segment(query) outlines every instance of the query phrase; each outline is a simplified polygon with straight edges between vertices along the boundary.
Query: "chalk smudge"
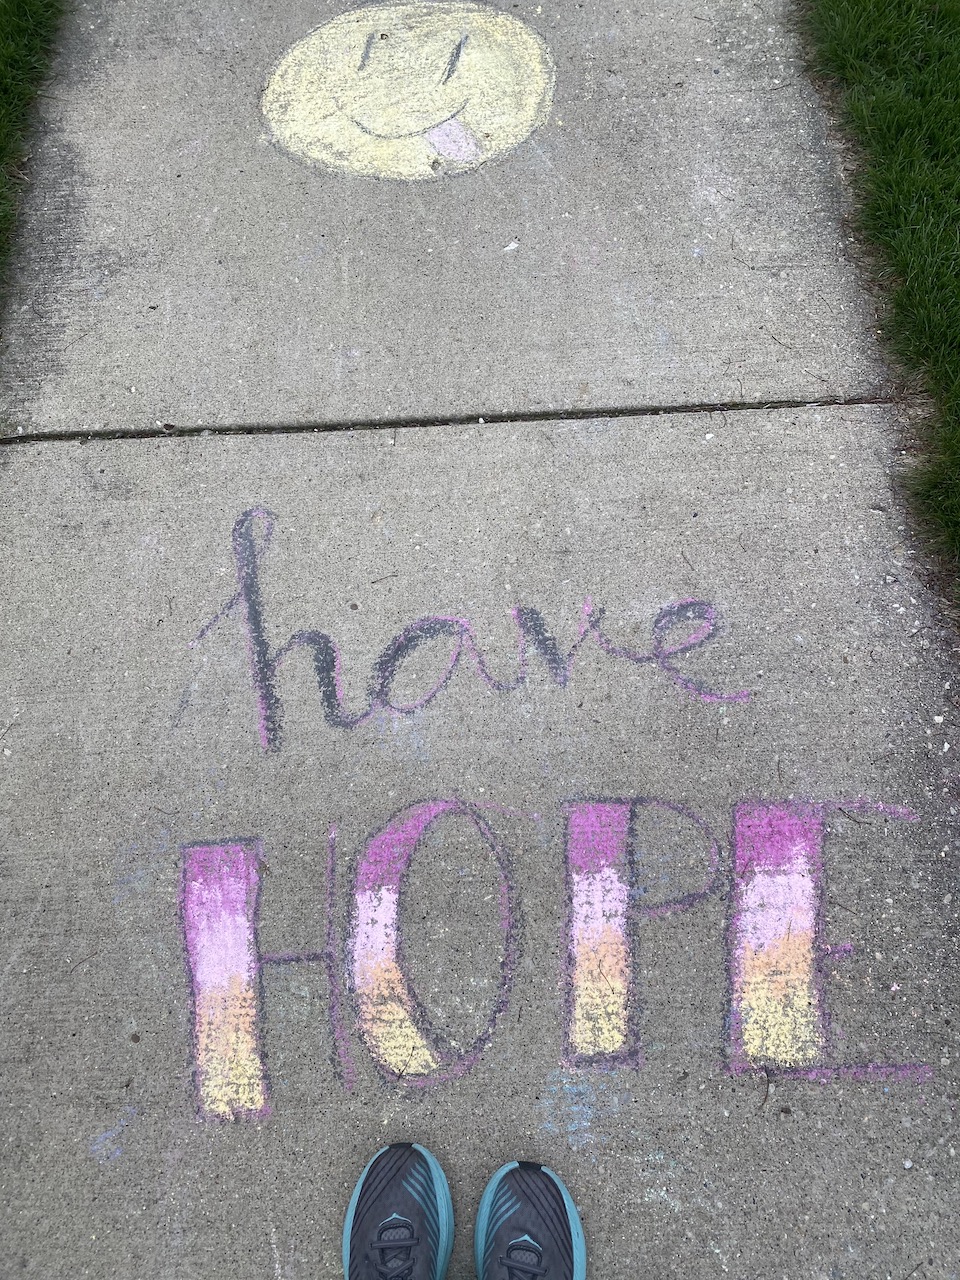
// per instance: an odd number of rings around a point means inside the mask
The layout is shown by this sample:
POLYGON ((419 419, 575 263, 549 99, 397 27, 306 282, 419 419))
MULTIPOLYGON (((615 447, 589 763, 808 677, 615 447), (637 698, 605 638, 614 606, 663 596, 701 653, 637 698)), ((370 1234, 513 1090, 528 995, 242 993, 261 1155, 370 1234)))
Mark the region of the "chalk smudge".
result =
POLYGON ((572 1150, 588 1153, 596 1161, 595 1149, 609 1145, 620 1133, 632 1099, 630 1092, 616 1086, 615 1078, 559 1070, 551 1073, 539 1098, 543 1132, 551 1136, 561 1136, 572 1150))
POLYGON ((89 1148, 91 1156, 104 1165, 113 1163, 124 1153, 120 1140, 123 1130, 137 1117, 137 1109, 132 1106, 127 1106, 122 1110, 115 1126, 100 1134, 91 1141, 89 1148))

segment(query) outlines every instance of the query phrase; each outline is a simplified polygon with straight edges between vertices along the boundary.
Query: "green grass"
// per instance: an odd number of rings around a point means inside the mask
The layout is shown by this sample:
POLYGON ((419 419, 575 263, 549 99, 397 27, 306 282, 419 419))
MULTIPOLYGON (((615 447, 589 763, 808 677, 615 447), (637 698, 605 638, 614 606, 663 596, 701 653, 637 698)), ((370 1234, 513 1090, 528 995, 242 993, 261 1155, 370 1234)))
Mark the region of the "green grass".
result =
POLYGON ((919 374, 937 406, 927 440, 927 456, 916 482, 922 515, 931 522, 945 553, 960 563, 960 0, 808 0, 805 19, 816 69, 840 87, 845 115, 863 152, 860 226, 875 247, 892 295, 889 335, 894 351, 905 367, 919 374))
POLYGON ((18 166, 24 155, 25 133, 31 106, 48 64, 53 39, 65 0, 0 0, 0 263, 5 262, 18 204, 20 179, 18 166))

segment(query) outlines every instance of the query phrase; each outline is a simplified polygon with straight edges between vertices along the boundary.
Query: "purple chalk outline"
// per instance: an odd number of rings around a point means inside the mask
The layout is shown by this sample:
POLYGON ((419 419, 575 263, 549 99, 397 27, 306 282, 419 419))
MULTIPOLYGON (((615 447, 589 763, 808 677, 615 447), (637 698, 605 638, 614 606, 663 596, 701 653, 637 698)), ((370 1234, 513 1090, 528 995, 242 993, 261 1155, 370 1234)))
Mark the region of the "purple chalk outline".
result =
MULTIPOLYGON (((498 991, 486 1025, 477 1038, 465 1051, 452 1052, 449 1046, 441 1043, 406 974, 403 959, 403 939, 398 920, 396 961, 404 980, 417 1028, 441 1065, 427 1076, 406 1077, 389 1070, 371 1053, 381 1074, 391 1081, 418 1089, 447 1083, 468 1073, 475 1066, 490 1042, 500 1018, 508 1006, 517 964, 517 930, 518 912, 511 885, 507 854, 476 807, 456 797, 415 802, 395 812, 385 825, 368 839, 356 872, 350 953, 352 957, 359 925, 358 894, 388 887, 402 894, 406 873, 413 857, 434 822, 445 816, 463 816, 472 822, 492 856, 499 874, 498 913, 503 944, 498 991)), ((359 1027, 359 999, 350 977, 359 1027)))
MULTIPOLYGON (((747 800, 734 808, 734 886, 738 885, 737 872, 751 865, 750 858, 739 851, 738 828, 740 812, 790 810, 804 824, 819 823, 814 864, 818 885, 818 907, 815 925, 814 949, 816 958, 814 980, 822 1021, 825 1043, 829 1041, 830 1017, 825 995, 825 961, 851 956, 855 948, 848 942, 828 944, 823 941, 824 926, 823 907, 825 872, 823 861, 824 817, 831 813, 874 815, 897 821, 918 822, 920 816, 909 807, 878 802, 862 797, 812 802, 793 800, 747 800)), ((734 999, 736 988, 735 962, 738 915, 735 903, 731 910, 726 934, 729 970, 729 998, 724 1040, 728 1047, 725 1068, 730 1075, 758 1075, 777 1080, 796 1080, 824 1084, 840 1080, 865 1082, 891 1080, 924 1084, 935 1078, 932 1066, 925 1063, 880 1063, 821 1065, 808 1068, 791 1068, 753 1064, 746 1060, 742 1051, 742 1020, 734 999)), ((778 841, 772 841, 770 855, 773 860, 783 859, 783 849, 778 841)))
POLYGON ((714 605, 691 597, 664 606, 653 620, 651 649, 643 652, 616 645, 602 631, 603 610, 595 608, 589 597, 583 604, 577 637, 568 654, 563 655, 537 609, 518 605, 510 610, 518 634, 517 673, 512 680, 500 681, 489 671, 471 622, 455 615, 431 615, 414 621, 389 642, 373 665, 368 685, 366 709, 353 713, 346 710, 341 649, 329 635, 318 631, 298 631, 274 651, 268 642, 260 582, 260 566, 273 540, 277 518, 265 508, 255 507, 240 514, 231 533, 238 590, 189 644, 195 647, 234 610, 240 613, 257 704, 259 740, 264 751, 277 752, 282 745, 283 709, 275 684, 281 664, 292 653, 302 649, 310 653, 326 722, 340 729, 355 729, 383 710, 408 715, 423 709, 443 690, 465 656, 486 688, 503 695, 518 690, 529 679, 531 650, 538 652, 553 682, 560 687, 568 685, 579 652, 590 638, 604 654, 638 665, 652 665, 682 692, 705 703, 737 704, 749 701, 752 695, 747 689, 729 693, 718 692, 678 671, 676 660, 711 640, 720 630, 720 614, 714 605), (437 680, 421 697, 405 704, 392 701, 393 681, 404 659, 423 643, 445 636, 451 640, 451 651, 437 680), (691 628, 683 638, 671 643, 670 635, 682 624, 691 628))
POLYGON ((337 828, 331 825, 328 836, 326 902, 326 932, 324 957, 328 981, 330 1022, 335 1048, 336 1061, 341 1082, 348 1093, 355 1089, 358 1076, 356 1064, 352 1052, 344 1012, 344 997, 338 953, 339 949, 335 923, 336 849, 337 828))

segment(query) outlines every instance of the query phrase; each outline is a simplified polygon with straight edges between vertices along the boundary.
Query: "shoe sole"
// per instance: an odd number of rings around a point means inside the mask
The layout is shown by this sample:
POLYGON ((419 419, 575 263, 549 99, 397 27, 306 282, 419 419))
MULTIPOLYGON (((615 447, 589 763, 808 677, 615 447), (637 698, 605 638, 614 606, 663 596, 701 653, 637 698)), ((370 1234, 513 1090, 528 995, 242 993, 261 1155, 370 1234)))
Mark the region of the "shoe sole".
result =
MULTIPOLYGON (((561 1193, 571 1229, 573 1252, 573 1280, 586 1280, 586 1248, 582 1224, 575 1204, 561 1178, 546 1166, 540 1165, 541 1171, 553 1181, 561 1193)), ((474 1256, 476 1273, 479 1280, 482 1276, 482 1244, 487 1232, 493 1202, 500 1184, 505 1175, 519 1167, 519 1162, 513 1161, 502 1166, 492 1177, 488 1183, 481 1199, 476 1223, 474 1256)))
MULTIPOLYGON (((454 1222, 452 1201, 448 1183, 442 1168, 431 1152, 418 1143, 408 1144, 425 1159, 433 1176, 438 1195, 438 1210, 440 1241, 440 1249, 435 1280, 443 1280, 448 1266, 454 1239, 454 1222)), ((344 1222, 342 1242, 342 1255, 344 1278, 349 1277, 349 1261, 350 1241, 356 1209, 366 1176, 377 1159, 390 1149, 389 1145, 382 1148, 370 1159, 360 1175, 350 1200, 344 1222)))

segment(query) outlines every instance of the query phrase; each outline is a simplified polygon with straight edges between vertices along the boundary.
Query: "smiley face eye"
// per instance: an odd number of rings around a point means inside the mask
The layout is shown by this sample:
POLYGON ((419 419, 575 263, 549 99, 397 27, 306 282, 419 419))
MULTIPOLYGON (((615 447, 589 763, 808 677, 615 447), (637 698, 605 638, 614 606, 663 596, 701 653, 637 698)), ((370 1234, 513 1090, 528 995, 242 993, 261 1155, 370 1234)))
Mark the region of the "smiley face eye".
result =
POLYGON ((468 34, 463 34, 452 53, 443 76, 440 83, 445 84, 451 79, 455 72, 468 39, 468 34))
POLYGON ((377 37, 375 32, 371 32, 368 36, 364 46, 363 52, 360 60, 358 70, 363 71, 366 67, 369 61, 372 49, 375 41, 377 37))
MULTIPOLYGON (((464 33, 455 47, 439 83, 447 84, 455 73, 469 36, 464 33)), ((368 66, 373 48, 378 37, 376 32, 371 32, 366 39, 361 57, 358 66, 358 71, 363 71, 368 66)), ((386 34, 380 34, 379 39, 383 40, 387 38, 386 34)))

